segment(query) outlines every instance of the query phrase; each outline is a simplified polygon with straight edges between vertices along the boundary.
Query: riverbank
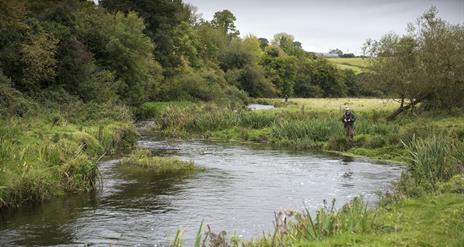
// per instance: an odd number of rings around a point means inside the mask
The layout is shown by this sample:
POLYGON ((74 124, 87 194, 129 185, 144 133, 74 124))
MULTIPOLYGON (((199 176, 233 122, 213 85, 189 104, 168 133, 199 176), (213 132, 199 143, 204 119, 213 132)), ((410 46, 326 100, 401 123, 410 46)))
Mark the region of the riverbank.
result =
POLYGON ((444 133, 454 138, 463 138, 464 118, 461 114, 454 116, 446 114, 437 115, 424 113, 419 116, 402 116, 394 121, 386 121, 386 116, 400 105, 392 100, 347 98, 345 99, 293 99, 286 103, 281 100, 263 99, 256 101, 260 103, 274 104, 279 108, 260 111, 238 110, 223 109, 215 105, 202 104, 174 103, 149 103, 142 106, 141 115, 145 118, 155 119, 155 123, 150 132, 167 137, 185 139, 193 138, 232 142, 245 142, 264 143, 279 147, 285 147, 302 150, 312 150, 357 157, 365 157, 376 160, 399 163, 406 163, 408 158, 404 148, 404 144, 409 144, 413 138, 423 138, 435 133, 444 133), (348 143, 344 137, 343 128, 340 118, 344 106, 350 106, 355 112, 357 117, 355 137, 353 143, 348 143))
POLYGON ((245 246, 357 246, 462 246, 464 239, 462 233, 464 229, 464 199, 462 194, 445 193, 437 195, 427 195, 413 199, 409 198, 371 210, 363 208, 363 205, 355 202, 346 205, 338 211, 331 213, 324 209, 320 210, 317 215, 311 215, 313 222, 311 223, 306 215, 299 215, 294 223, 290 225, 288 231, 284 233, 278 232, 252 242, 248 242, 245 246))
POLYGON ((95 188, 99 179, 98 163, 103 157, 119 155, 133 148, 138 138, 134 125, 128 121, 106 120, 83 122, 71 122, 59 114, 19 118, 15 117, 0 120, 0 157, 2 161, 0 172, 0 207, 16 207, 27 203, 43 201, 69 192, 73 193, 89 191, 95 188))
MULTIPOLYGON (((449 246, 458 246, 462 241, 461 233, 464 226, 463 196, 464 178, 462 174, 464 157, 462 153, 464 131, 464 116, 458 112, 454 113, 421 112, 417 115, 405 114, 392 121, 385 120, 389 113, 399 106, 394 102, 377 99, 295 99, 285 103, 280 100, 261 99, 256 102, 276 105, 280 108, 262 111, 224 110, 205 105, 177 106, 173 103, 158 116, 154 115, 155 123, 151 131, 166 137, 184 139, 195 138, 231 142, 246 142, 271 144, 276 147, 284 147, 301 150, 319 151, 350 156, 357 156, 390 162, 400 162, 410 167, 393 186, 392 190, 382 195, 381 205, 377 209, 352 211, 352 203, 344 206, 341 210, 328 215, 321 212, 311 216, 311 220, 300 218, 288 226, 291 232, 279 233, 279 243, 273 234, 252 242, 245 242, 247 246, 313 246, 356 245, 366 246, 421 245, 439 246, 442 242, 449 246), (351 107, 357 115, 356 134, 353 143, 347 143, 343 135, 342 125, 339 119, 345 106, 351 107), (367 214, 376 219, 361 228, 352 228, 352 224, 344 228, 336 222, 347 220, 356 226, 367 214), (321 235, 316 237, 309 232, 321 231, 321 235)), ((243 242, 230 240, 232 245, 243 242)), ((156 103, 150 106, 156 109, 156 103)))

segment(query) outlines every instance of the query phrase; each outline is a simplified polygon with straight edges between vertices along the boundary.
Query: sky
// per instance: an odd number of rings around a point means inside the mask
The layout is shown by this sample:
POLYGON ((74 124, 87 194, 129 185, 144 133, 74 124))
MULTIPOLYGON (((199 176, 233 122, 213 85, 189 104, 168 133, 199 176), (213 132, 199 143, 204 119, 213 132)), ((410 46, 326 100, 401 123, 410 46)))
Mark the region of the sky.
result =
POLYGON ((285 32, 293 35, 297 41, 301 42, 305 50, 316 52, 327 52, 331 49, 339 48, 346 53, 354 53, 360 56, 362 44, 369 38, 377 39, 390 32, 401 34, 405 33, 407 24, 413 22, 432 5, 437 7, 440 17, 453 24, 464 24, 464 0, 324 0, 194 0, 185 0, 183 1, 197 7, 197 11, 206 20, 211 20, 215 12, 228 8, 237 18, 236 25, 242 36, 251 34, 271 40, 275 33, 285 32))

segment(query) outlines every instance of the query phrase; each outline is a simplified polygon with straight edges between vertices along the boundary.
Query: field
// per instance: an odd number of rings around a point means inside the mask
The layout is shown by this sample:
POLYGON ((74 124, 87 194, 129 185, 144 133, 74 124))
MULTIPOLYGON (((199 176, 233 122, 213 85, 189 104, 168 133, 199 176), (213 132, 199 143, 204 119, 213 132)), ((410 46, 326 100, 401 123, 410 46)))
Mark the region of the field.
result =
POLYGON ((337 65, 338 68, 343 69, 352 69, 356 74, 367 71, 368 70, 369 62, 367 58, 328 58, 328 61, 336 65, 337 65))
MULTIPOLYGON (((328 112, 341 112, 346 107, 350 107, 353 111, 357 112, 380 111, 393 111, 399 107, 399 103, 393 100, 389 99, 367 98, 304 98, 295 98, 289 100, 289 104, 281 110, 289 111, 287 110, 301 110, 303 106, 305 110, 309 111, 328 112)), ((274 99, 267 102, 274 104, 282 104, 283 100, 279 99, 274 99)))

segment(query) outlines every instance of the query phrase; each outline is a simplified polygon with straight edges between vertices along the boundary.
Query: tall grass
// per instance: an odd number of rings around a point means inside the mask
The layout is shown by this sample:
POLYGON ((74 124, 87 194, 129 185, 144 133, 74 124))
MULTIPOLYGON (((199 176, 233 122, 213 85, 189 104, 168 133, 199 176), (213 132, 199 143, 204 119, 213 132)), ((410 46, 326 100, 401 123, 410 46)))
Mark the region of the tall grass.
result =
MULTIPOLYGON (((427 191, 436 191, 440 182, 448 181, 452 177, 460 172, 464 171, 464 161, 462 151, 464 146, 462 141, 451 139, 449 136, 441 134, 433 134, 426 138, 413 139, 410 144, 404 144, 410 156, 410 164, 408 174, 402 177, 403 180, 413 180, 415 185, 427 191)), ((408 183, 407 181, 402 181, 403 184, 408 183)))
POLYGON ((149 150, 145 149, 137 149, 132 152, 129 156, 122 159, 121 165, 133 170, 136 168, 142 168, 141 172, 148 173, 163 175, 172 174, 179 175, 186 174, 190 174, 195 172, 199 170, 193 162, 189 162, 180 160, 174 158, 166 157, 161 157, 153 156, 149 150))
POLYGON ((367 204, 362 198, 356 197, 350 202, 344 205, 341 209, 337 210, 334 209, 335 200, 330 206, 325 206, 317 211, 315 217, 311 216, 308 210, 303 213, 297 215, 295 224, 291 226, 287 238, 288 239, 320 240, 332 236, 336 234, 348 232, 351 233, 365 233, 371 231, 375 225, 375 213, 371 210, 368 209, 367 204))
POLYGON ((137 136, 135 129, 131 124, 114 122, 108 125, 104 123, 90 123, 86 125, 76 125, 63 120, 53 121, 46 115, 39 118, 35 117, 0 119, 0 208, 7 206, 14 207, 32 201, 41 201, 68 192, 75 192, 88 191, 96 187, 99 174, 97 164, 101 157, 106 154, 112 154, 119 150, 134 147, 137 136))
POLYGON ((283 121, 272 126, 271 130, 272 130, 271 134, 272 138, 282 140, 303 140, 305 139, 317 142, 318 141, 327 141, 331 136, 336 135, 342 135, 342 127, 340 123, 337 119, 315 119, 308 121, 283 121))
MULTIPOLYGON (((307 209, 300 213, 287 212, 285 213, 280 212, 276 214, 275 228, 273 234, 267 234, 255 241, 247 241, 238 239, 233 237, 227 240, 225 230, 214 234, 208 224, 208 230, 202 233, 203 223, 201 223, 200 227, 195 236, 195 247, 203 247, 246 246, 251 247, 256 246, 265 247, 292 246, 296 243, 304 241, 310 241, 308 243, 325 239, 338 234, 349 233, 368 233, 376 229, 376 211, 368 208, 366 203, 361 197, 357 197, 336 211, 334 199, 330 205, 325 204, 313 216, 307 209)), ((172 246, 178 247, 183 245, 182 236, 181 231, 178 231, 172 246)))

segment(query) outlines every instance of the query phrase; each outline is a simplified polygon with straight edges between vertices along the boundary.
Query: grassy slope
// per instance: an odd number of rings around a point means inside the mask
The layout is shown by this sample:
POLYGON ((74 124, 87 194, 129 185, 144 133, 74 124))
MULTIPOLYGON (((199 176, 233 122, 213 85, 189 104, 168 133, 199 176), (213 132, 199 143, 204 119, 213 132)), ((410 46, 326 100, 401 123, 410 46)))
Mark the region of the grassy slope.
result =
POLYGON ((355 73, 359 73, 364 72, 369 69, 368 68, 368 59, 364 58, 328 58, 328 61, 336 65, 337 65, 338 68, 343 69, 352 69, 355 73))

